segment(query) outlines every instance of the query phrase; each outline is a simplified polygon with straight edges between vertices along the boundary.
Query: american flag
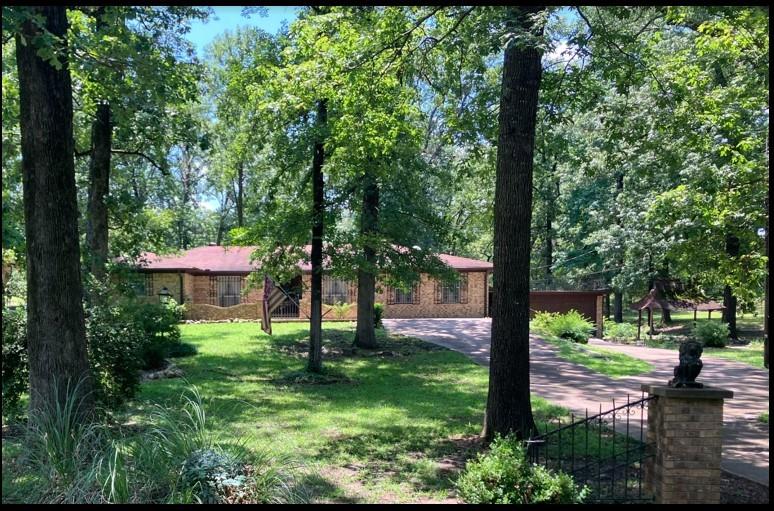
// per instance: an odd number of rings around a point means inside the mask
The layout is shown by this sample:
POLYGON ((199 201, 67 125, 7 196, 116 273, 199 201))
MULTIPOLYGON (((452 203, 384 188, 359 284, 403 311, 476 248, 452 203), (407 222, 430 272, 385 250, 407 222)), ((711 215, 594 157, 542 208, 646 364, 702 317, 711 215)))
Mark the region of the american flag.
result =
POLYGON ((263 301, 262 305, 263 307, 261 321, 261 327, 263 331, 272 336, 271 321, 271 315, 283 302, 286 296, 281 287, 275 285, 273 281, 265 274, 264 284, 263 301))

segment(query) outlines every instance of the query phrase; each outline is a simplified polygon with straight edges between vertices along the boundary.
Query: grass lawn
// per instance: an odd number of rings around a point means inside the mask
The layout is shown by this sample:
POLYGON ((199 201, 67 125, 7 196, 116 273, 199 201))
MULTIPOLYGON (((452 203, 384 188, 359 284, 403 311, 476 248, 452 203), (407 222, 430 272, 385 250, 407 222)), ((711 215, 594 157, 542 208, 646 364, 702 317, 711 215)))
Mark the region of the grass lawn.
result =
POLYGON ((633 357, 603 348, 575 343, 549 335, 539 334, 541 338, 554 345, 558 348, 558 356, 569 361, 583 366, 612 378, 619 378, 647 373, 654 369, 651 363, 633 357))
MULTIPOLYGON (((754 337, 761 337, 763 332, 763 309, 762 302, 757 314, 748 313, 744 314, 740 313, 737 316, 737 327, 740 337, 745 338, 754 337)), ((671 333, 682 334, 688 334, 693 327, 693 311, 682 311, 671 313, 672 324, 669 327, 671 333)), ((721 315, 721 311, 713 311, 711 318, 708 318, 707 312, 699 312, 697 316, 697 322, 710 321, 720 321, 721 315)), ((631 323, 637 325, 637 312, 625 308, 623 320, 631 323)), ((647 312, 644 310, 642 320, 643 336, 647 337, 647 312)), ((654 313, 654 324, 658 331, 661 319, 661 312, 657 309, 654 313)))
MULTIPOLYGON (((273 337, 262 332, 258 323, 181 324, 182 339, 197 346, 198 355, 175 360, 185 373, 185 378, 153 380, 143 383, 140 394, 121 418, 131 430, 143 428, 155 403, 177 406, 181 394, 194 384, 205 400, 208 423, 221 442, 243 442, 250 448, 290 457, 303 464, 304 482, 315 502, 361 503, 454 502, 453 482, 465 460, 481 448, 478 441, 487 397, 488 370, 461 354, 419 340, 401 336, 391 336, 379 329, 380 350, 351 352, 353 323, 324 324, 324 384, 309 381, 304 372, 309 326, 305 323, 275 323, 273 337)), ((3 502, 22 501, 30 488, 45 483, 24 473, 15 461, 25 450, 17 437, 3 438, 3 502)), ((557 417, 567 424, 570 412, 534 396, 531 403, 540 430, 553 429, 557 417)), ((584 347, 567 355, 601 367, 628 367, 628 358, 611 352, 598 359, 595 352, 584 347)), ((608 438, 591 455, 604 455, 621 439, 608 438)))
MULTIPOLYGON (((723 358, 745 363, 758 368, 764 368, 763 359, 763 340, 752 340, 747 344, 739 346, 728 346, 724 348, 704 347, 702 357, 712 357, 723 358)), ((679 350, 680 342, 672 339, 660 340, 657 335, 653 341, 646 340, 645 343, 647 347, 675 350, 679 350)))
MULTIPOLYGON (((352 381, 321 385, 284 383, 282 378, 305 367, 304 354, 293 348, 308 336, 307 323, 275 324, 275 336, 267 337, 256 323, 217 323, 181 325, 183 339, 198 346, 199 355, 178 360, 186 379, 157 380, 144 383, 132 419, 141 422, 152 402, 173 402, 189 383, 194 384, 209 401, 209 420, 222 439, 246 435, 249 446, 289 455, 304 462, 316 474, 308 479, 319 501, 358 502, 400 502, 441 501, 448 497, 453 472, 448 469, 464 450, 465 438, 480 433, 486 401, 488 371, 456 352, 436 348, 432 351, 419 350, 404 356, 340 357, 324 361, 331 373, 343 375, 352 381)), ((325 349, 351 339, 353 328, 351 322, 324 326, 325 349)), ((535 397, 532 404, 538 418, 564 414, 564 410, 535 397)), ((380 340, 385 341, 386 334, 379 330, 380 340)), ((418 343, 407 339, 402 344, 418 343)))

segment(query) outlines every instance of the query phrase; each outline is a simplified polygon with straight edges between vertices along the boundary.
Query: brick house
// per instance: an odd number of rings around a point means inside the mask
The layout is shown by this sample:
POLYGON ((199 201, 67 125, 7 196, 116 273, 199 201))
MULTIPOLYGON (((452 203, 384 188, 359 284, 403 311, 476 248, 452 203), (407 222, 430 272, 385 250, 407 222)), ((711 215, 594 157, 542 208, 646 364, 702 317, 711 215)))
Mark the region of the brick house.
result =
MULTIPOLYGON (((203 246, 191 249, 175 256, 160 256, 146 252, 138 269, 137 292, 150 300, 159 300, 159 293, 167 293, 180 303, 186 304, 186 319, 260 319, 263 291, 260 286, 248 286, 246 279, 253 272, 261 273, 258 263, 251 264, 249 259, 254 247, 203 246)), ((385 304, 384 318, 485 317, 489 309, 488 277, 494 267, 488 262, 440 253, 439 259, 460 273, 460 281, 453 284, 443 284, 422 273, 420 281, 410 290, 406 291, 377 284, 376 301, 385 304)), ((323 275, 323 319, 355 319, 357 312, 357 282, 323 275), (352 306, 335 308, 341 302, 352 306)), ((274 318, 306 320, 310 313, 311 265, 302 262, 299 266, 299 274, 293 281, 283 286, 295 300, 288 300, 273 314, 274 318)))

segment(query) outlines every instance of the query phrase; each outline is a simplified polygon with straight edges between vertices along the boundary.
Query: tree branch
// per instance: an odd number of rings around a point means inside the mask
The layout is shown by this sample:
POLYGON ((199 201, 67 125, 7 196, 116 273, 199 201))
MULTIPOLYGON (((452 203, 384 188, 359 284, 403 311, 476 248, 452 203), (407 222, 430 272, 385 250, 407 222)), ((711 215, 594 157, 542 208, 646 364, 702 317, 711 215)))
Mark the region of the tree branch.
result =
POLYGON ((149 162, 153 166, 160 171, 166 176, 169 176, 169 171, 166 165, 161 165, 156 162, 153 158, 146 154, 139 151, 126 150, 118 149, 111 149, 111 153, 115 154, 133 156, 137 156, 142 158, 149 162))

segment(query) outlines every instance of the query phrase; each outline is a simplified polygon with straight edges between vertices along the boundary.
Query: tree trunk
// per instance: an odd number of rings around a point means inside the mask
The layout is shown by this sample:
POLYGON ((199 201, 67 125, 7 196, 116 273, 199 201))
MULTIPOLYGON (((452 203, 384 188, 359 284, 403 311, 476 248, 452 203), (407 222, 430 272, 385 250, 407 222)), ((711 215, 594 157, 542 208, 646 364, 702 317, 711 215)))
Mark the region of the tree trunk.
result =
MULTIPOLYGON (((310 326, 310 348, 307 369, 312 372, 322 372, 322 329, 321 325, 322 317, 322 274, 324 218, 324 182, 322 169, 325 157, 323 134, 319 133, 317 142, 315 142, 312 170, 313 202, 313 216, 311 258, 311 303, 310 326)), ((327 123, 327 103, 324 99, 317 102, 317 117, 316 122, 319 130, 323 130, 327 123)))
POLYGON ((357 324, 354 345, 364 348, 376 348, 374 305, 375 297, 376 267, 376 253, 371 243, 371 238, 376 234, 378 226, 379 191, 378 184, 368 168, 363 178, 363 201, 360 222, 360 233, 364 240, 363 254, 365 263, 358 270, 357 324))
POLYGON ((623 323, 623 298, 622 291, 618 290, 614 290, 614 321, 617 323, 623 323))
MULTIPOLYGON (((736 321, 737 298, 733 293, 730 285, 724 286, 723 303, 725 308, 722 313, 722 320, 728 324, 729 330, 729 337, 736 340, 738 336, 736 321)), ((740 241, 734 234, 726 234, 726 253, 730 258, 734 259, 739 256, 740 241)))
POLYGON ((79 415, 83 420, 92 414, 94 407, 83 312, 74 160, 73 117, 71 79, 67 60, 66 35, 68 25, 64 6, 31 7, 35 15, 42 15, 45 29, 62 40, 58 58, 62 65, 59 70, 38 56, 35 41, 42 36, 42 30, 29 20, 23 24, 20 35, 16 34, 16 52, 19 80, 20 120, 27 266, 27 327, 30 379, 30 418, 33 423, 58 405, 62 405, 69 387, 70 393, 79 384, 77 396, 81 401, 79 415))
MULTIPOLYGON (((614 321, 617 323, 623 323, 623 298, 621 289, 614 289, 614 321)), ((616 202, 623 191, 624 185, 624 175, 623 171, 618 171, 616 174, 616 202)), ((622 216, 619 205, 616 203, 616 223, 621 229, 623 224, 622 216)), ((623 252, 620 252, 617 259, 618 271, 619 276, 620 274, 624 263, 623 252)))
MULTIPOLYGON (((494 212, 494 287, 491 341, 489 390, 483 435, 489 441, 498 433, 503 435, 513 432, 518 438, 527 438, 534 430, 535 426, 531 408, 529 366, 529 292, 533 157, 537 106, 541 75, 541 52, 534 45, 518 45, 511 43, 505 51, 500 105, 494 212)), ((529 16, 544 8, 531 6, 522 8, 511 8, 512 31, 519 33, 535 31, 542 35, 542 27, 536 28, 529 16)))
MULTIPOLYGON (((553 242, 553 234, 552 223, 554 215, 554 203, 559 194, 554 195, 552 188, 554 184, 554 177, 557 165, 555 162, 549 177, 548 192, 547 196, 545 230, 545 251, 544 255, 545 277, 546 289, 552 289, 553 242)), ((558 190, 558 180, 556 186, 558 190)))
POLYGON ((238 227, 243 227, 244 223, 243 211, 243 199, 244 177, 244 172, 243 165, 241 161, 238 167, 238 171, 237 194, 237 202, 236 206, 237 210, 237 221, 238 227))
POLYGON ((98 279, 104 278, 108 249, 108 214, 106 200, 109 193, 109 184, 111 157, 111 141, 112 137, 111 114, 109 103, 105 102, 97 105, 96 118, 92 125, 92 150, 89 171, 90 175, 87 211, 87 225, 86 238, 89 255, 89 269, 92 275, 98 279))

